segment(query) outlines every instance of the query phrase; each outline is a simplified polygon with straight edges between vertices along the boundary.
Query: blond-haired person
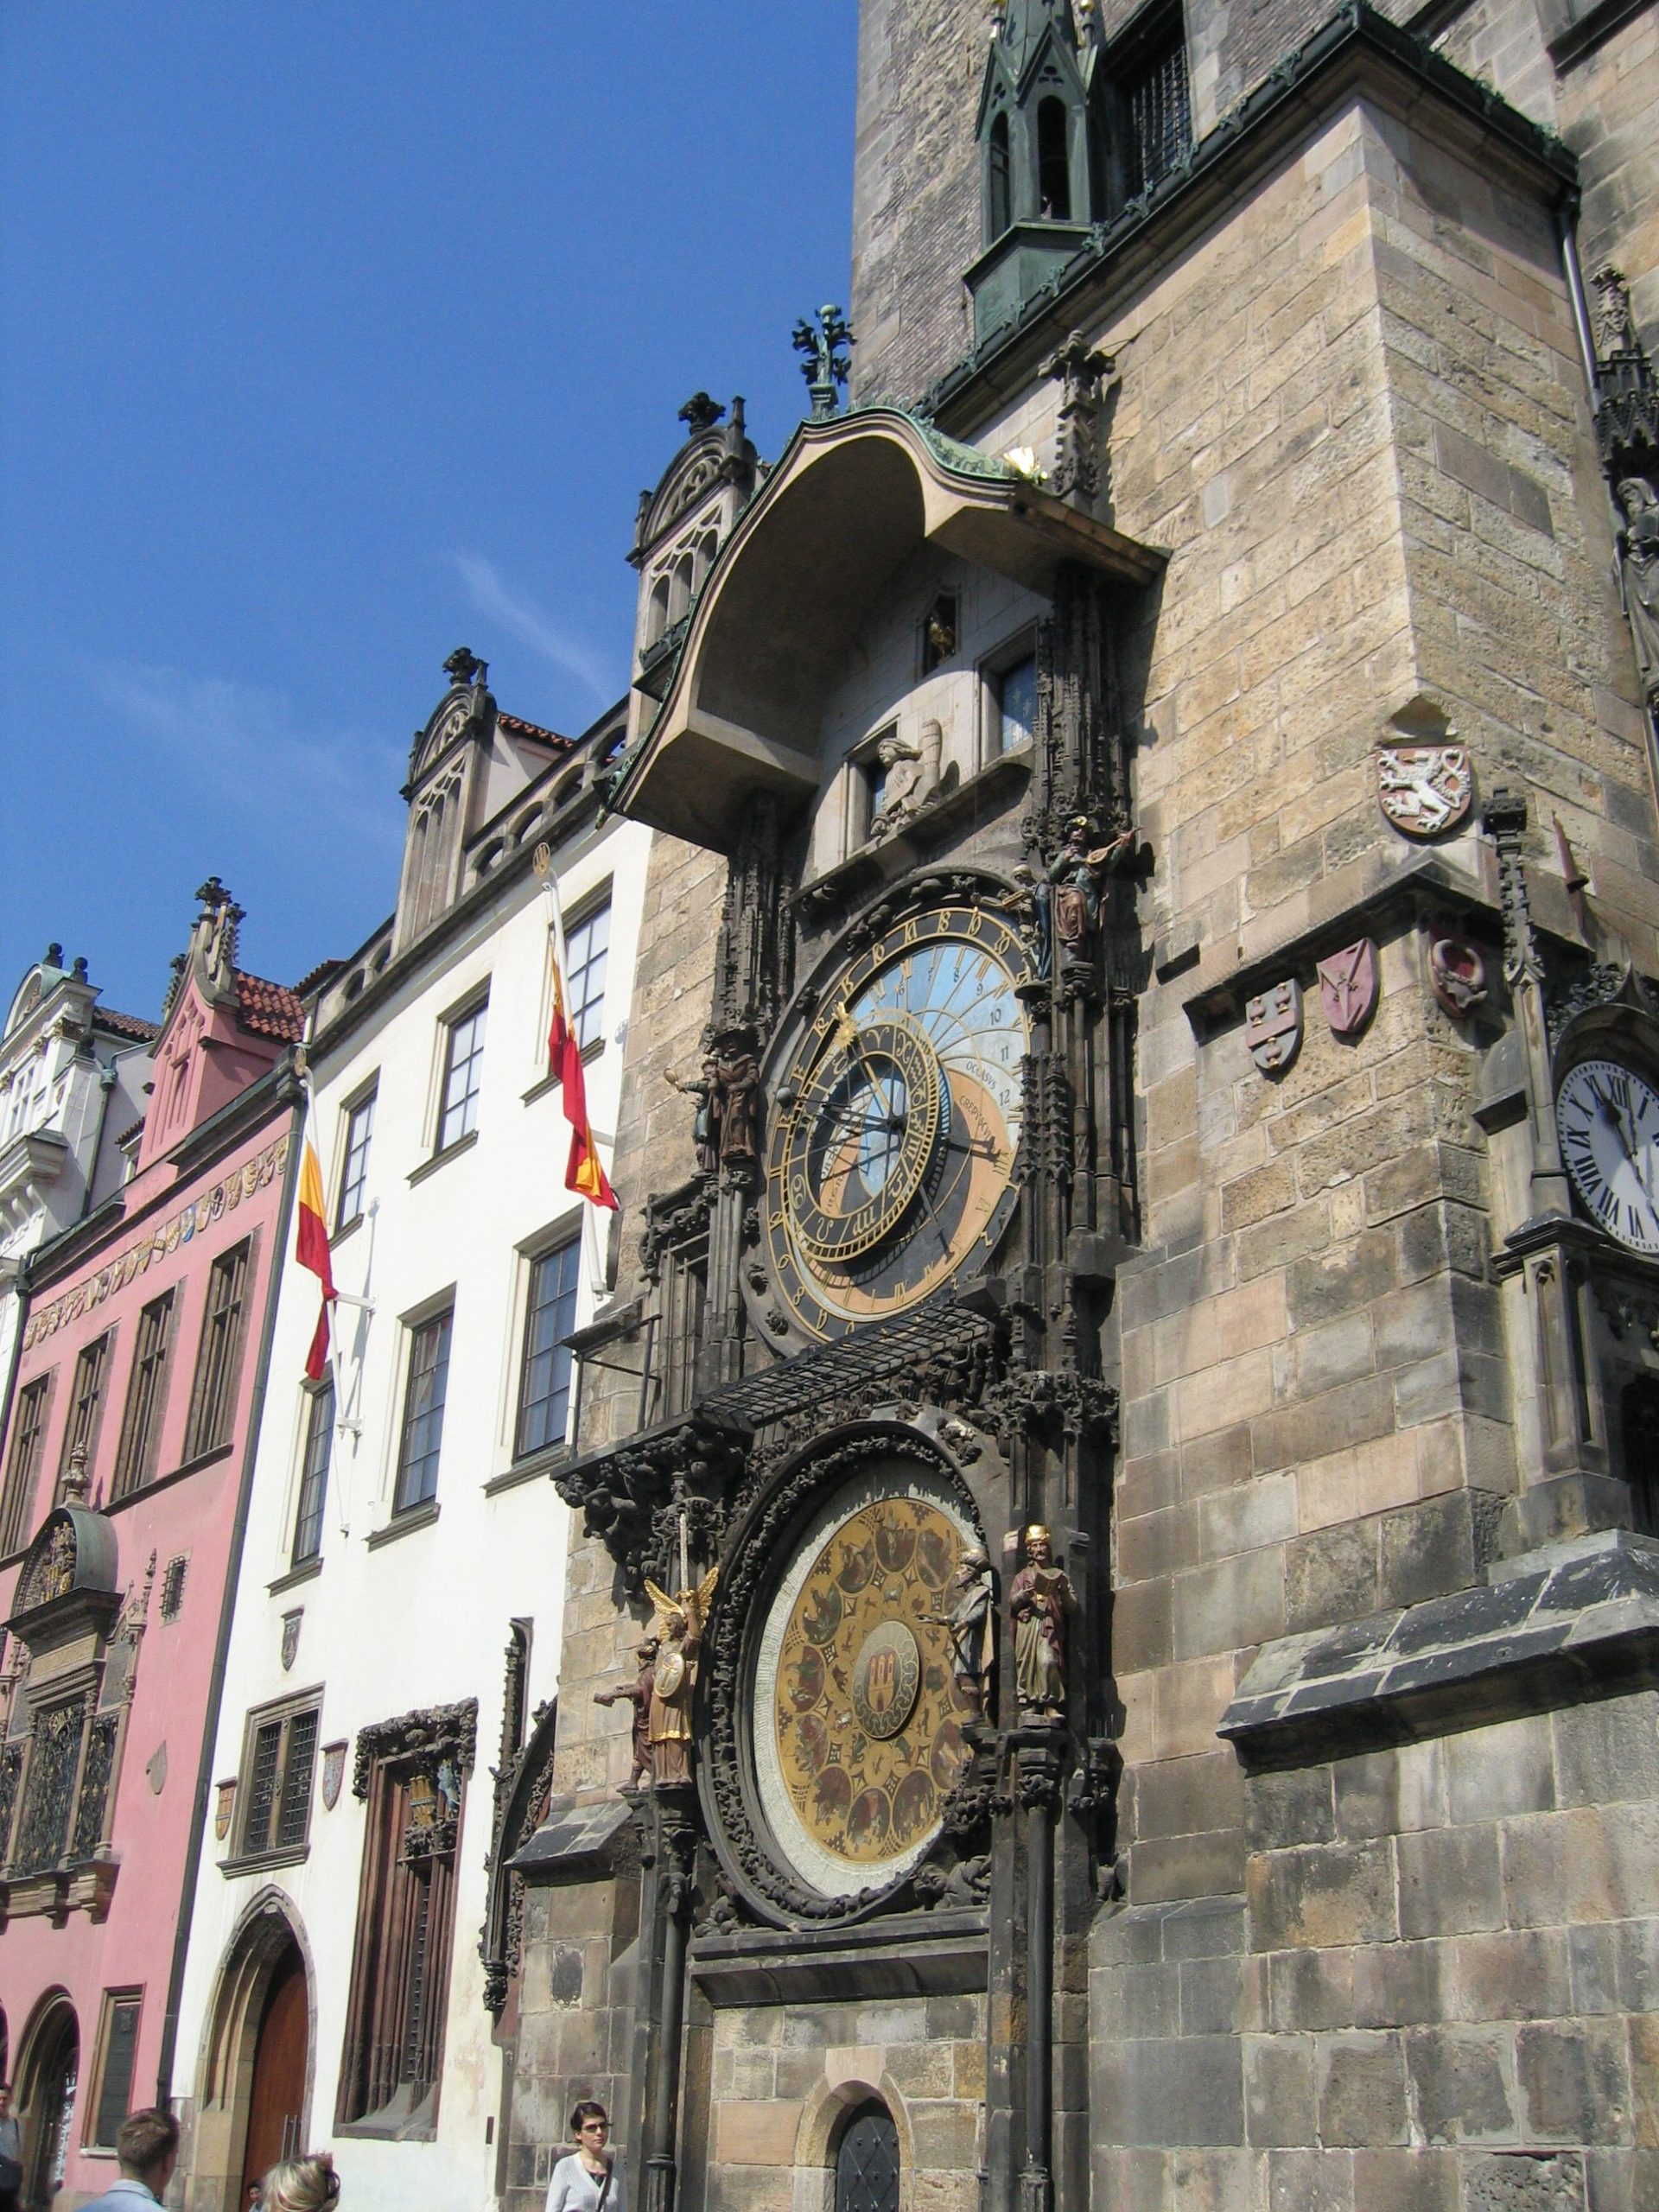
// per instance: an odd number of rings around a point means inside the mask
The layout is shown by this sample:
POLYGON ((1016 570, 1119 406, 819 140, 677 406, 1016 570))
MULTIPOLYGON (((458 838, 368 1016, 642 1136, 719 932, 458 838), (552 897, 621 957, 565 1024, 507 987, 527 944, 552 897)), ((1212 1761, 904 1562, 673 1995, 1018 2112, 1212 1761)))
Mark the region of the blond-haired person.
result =
POLYGON ((321 2151, 301 2159, 283 2162, 268 2170, 261 2187, 261 2212, 327 2212, 339 2199, 340 2184, 329 2152, 321 2151))

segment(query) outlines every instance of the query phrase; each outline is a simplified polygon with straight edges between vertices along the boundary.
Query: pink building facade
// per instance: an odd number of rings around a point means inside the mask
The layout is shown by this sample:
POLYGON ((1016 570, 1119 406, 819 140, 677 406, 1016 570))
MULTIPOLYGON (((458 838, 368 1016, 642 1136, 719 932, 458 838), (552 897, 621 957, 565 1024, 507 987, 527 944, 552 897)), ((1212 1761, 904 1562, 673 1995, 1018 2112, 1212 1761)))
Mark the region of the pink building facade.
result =
POLYGON ((24 2205, 68 2212, 115 2179, 114 2133, 126 2111, 168 2094, 188 1905, 210 1812, 208 1766, 264 1374, 270 1296, 283 1257, 298 1160, 297 997, 236 967, 238 910, 214 879, 168 998, 143 1122, 126 1136, 133 1172, 114 1198, 35 1256, 0 1466, 0 1616, 6 1622, 0 1699, 0 2045, 24 2133, 24 2205))

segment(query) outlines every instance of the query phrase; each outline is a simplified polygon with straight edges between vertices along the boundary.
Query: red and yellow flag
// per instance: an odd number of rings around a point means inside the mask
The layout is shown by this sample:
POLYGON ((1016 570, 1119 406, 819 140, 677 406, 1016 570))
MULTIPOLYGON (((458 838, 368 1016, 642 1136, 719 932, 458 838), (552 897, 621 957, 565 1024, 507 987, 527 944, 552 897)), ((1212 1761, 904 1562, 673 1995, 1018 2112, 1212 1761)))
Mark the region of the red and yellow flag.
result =
POLYGON ((595 1148, 587 1108, 581 1046, 567 1016, 556 949, 552 954, 552 1010, 549 1039, 550 1070, 560 1082, 564 1114, 572 1131, 565 1180, 565 1186, 601 1208, 620 1210, 619 1201, 607 1177, 595 1148))
POLYGON ((338 1297, 333 1280, 321 1173, 316 1151, 308 1129, 304 1141, 299 1186, 296 1257, 300 1264, 319 1276, 322 1294, 321 1307, 304 1370, 308 1380, 320 1380, 327 1363, 329 1347, 328 1308, 338 1297))

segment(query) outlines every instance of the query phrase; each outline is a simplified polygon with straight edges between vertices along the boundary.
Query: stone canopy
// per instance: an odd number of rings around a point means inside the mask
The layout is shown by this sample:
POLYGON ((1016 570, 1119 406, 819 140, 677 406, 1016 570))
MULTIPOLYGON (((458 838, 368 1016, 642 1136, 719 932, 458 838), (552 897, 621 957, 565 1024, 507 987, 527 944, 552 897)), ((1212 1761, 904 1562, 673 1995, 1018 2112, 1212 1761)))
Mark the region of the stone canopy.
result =
POLYGON ((963 557, 1039 592, 1050 592, 1061 564, 1075 563, 1130 584, 1145 585, 1160 573, 1164 557, 1044 490, 1006 461, 945 438, 928 423, 898 409, 878 404, 829 421, 804 423, 726 543, 692 613, 678 666, 654 724, 617 773, 611 804, 638 819, 722 852, 732 849, 743 801, 757 789, 771 790, 786 803, 816 791, 823 778, 819 703, 834 671, 901 563, 925 544, 963 557))

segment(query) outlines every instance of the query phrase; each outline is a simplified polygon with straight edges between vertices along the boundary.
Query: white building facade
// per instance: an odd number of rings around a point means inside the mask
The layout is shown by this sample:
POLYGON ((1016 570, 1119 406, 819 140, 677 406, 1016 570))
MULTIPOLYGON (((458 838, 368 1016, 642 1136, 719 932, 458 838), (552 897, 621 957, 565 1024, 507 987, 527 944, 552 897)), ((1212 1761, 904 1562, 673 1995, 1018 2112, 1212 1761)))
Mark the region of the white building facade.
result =
POLYGON ((92 1211, 121 1185, 130 1166, 121 1143, 143 1117, 156 1024, 102 1007, 83 958, 66 964, 62 947, 54 943, 18 982, 0 1037, 0 1400, 9 1397, 16 1353, 24 1261, 32 1252, 92 1211))
POLYGON ((194 1910, 174 2088, 186 2125, 187 2203, 229 2210, 276 2156, 331 2144, 353 2209, 488 2206, 496 2196, 511 2029, 486 2003, 506 1981, 485 1959, 512 1938, 489 1864, 500 1800, 492 1767, 518 1771, 553 1727, 569 1516, 550 1479, 566 1457, 575 1372, 565 1339, 602 1305, 614 1220, 565 1188, 570 1130, 548 1066, 553 902, 533 856, 545 844, 563 915, 566 1010, 582 1043, 589 1111, 601 1158, 608 1165, 651 833, 602 815, 596 783, 622 734, 621 710, 574 742, 499 712, 477 661, 452 656, 452 688, 415 744, 405 859, 395 915, 312 993, 312 1128, 322 1167, 338 1304, 332 1374, 303 1380, 320 1303, 318 1281, 287 1257, 278 1303, 222 1706, 212 1833, 194 1910))

